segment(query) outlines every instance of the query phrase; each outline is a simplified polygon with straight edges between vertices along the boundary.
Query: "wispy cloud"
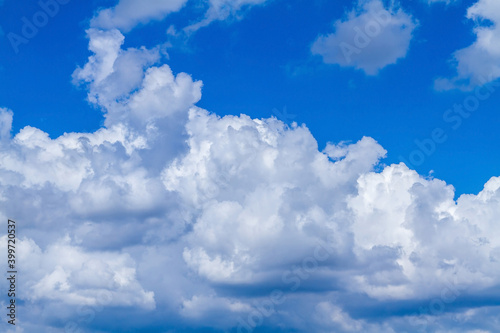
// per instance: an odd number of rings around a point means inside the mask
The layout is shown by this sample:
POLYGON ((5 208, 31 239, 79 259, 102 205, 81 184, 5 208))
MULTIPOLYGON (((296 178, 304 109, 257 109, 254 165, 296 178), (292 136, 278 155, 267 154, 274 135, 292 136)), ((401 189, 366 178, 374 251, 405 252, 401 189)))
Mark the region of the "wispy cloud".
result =
MULTIPOLYGON (((146 24, 152 21, 158 21, 163 19, 172 13, 178 12, 187 4, 188 0, 158 0, 145 2, 138 0, 120 0, 116 6, 100 10, 91 22, 91 27, 101 29, 118 29, 124 32, 128 32, 136 26, 140 24, 146 24)), ((205 7, 205 12, 202 18, 196 22, 184 28, 183 32, 191 33, 204 27, 215 21, 238 17, 244 9, 263 4, 268 0, 204 0, 199 4, 205 7)))
POLYGON ((205 13, 204 18, 193 24, 188 26, 184 29, 187 33, 191 33, 214 22, 214 21, 223 20, 237 16, 241 10, 257 5, 262 5, 270 0, 207 0, 208 4, 208 8, 205 13))
POLYGON ((146 1, 146 2, 138 0, 120 0, 115 7, 103 9, 92 19, 91 26, 95 28, 108 29, 119 29, 123 31, 129 31, 137 25, 142 23, 143 24, 153 20, 160 20, 164 18, 170 13, 179 11, 187 2, 187 0, 162 0, 146 1))

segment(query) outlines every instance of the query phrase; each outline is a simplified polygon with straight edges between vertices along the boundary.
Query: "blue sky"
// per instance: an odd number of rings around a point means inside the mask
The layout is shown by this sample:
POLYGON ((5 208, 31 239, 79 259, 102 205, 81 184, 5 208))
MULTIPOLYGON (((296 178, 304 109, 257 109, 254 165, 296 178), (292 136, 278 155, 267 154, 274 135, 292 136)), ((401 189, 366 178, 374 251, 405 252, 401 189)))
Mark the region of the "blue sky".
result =
POLYGON ((22 245, 28 279, 21 287, 31 293, 20 298, 26 311, 67 308, 59 314, 19 316, 21 332, 68 331, 73 321, 85 332, 139 331, 152 332, 239 331, 242 321, 255 332, 314 331, 413 332, 425 326, 429 332, 494 332, 500 325, 491 318, 498 315, 498 266, 500 243, 496 221, 500 192, 499 105, 500 101, 500 7, 495 0, 406 1, 248 0, 87 0, 5 1, 0 4, 0 166, 1 214, 24 222, 22 245), (253 326, 250 319, 275 289, 288 296, 276 312, 253 326), (26 27, 41 18, 46 20, 28 37, 26 27), (309 263, 317 265, 309 272, 285 274, 309 263), (326 258, 318 257, 318 244, 327 244, 326 258), (431 316, 416 314, 421 307, 430 308, 431 316), (60 251, 76 257, 55 259, 60 251), (129 317, 138 310, 145 320, 129 317), (291 290, 294 280, 301 289, 291 290))

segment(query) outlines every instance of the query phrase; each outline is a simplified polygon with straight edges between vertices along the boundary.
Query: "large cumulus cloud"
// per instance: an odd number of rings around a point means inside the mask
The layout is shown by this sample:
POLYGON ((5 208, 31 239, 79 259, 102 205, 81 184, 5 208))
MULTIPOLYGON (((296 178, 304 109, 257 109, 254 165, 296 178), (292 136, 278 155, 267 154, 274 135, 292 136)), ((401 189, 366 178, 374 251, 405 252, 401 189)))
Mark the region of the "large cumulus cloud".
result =
POLYGON ((306 125, 286 125, 275 118, 254 120, 245 115, 220 117, 194 105, 200 100, 202 83, 183 73, 174 74, 161 60, 158 49, 135 48, 123 49, 124 37, 118 30, 88 30, 92 54, 87 63, 73 73, 74 81, 89 89, 89 101, 102 109, 105 119, 104 127, 93 133, 68 133, 53 140, 41 130, 28 126, 11 137, 12 110, 0 110, 0 216, 3 226, 8 216, 18 222, 23 314, 20 326, 27 331, 48 332, 74 330, 107 332, 128 330, 187 331, 205 328, 266 331, 286 330, 329 332, 398 332, 424 329, 436 332, 491 332, 496 322, 483 319, 497 316, 498 287, 500 240, 496 218, 500 212, 500 178, 493 177, 478 195, 464 195, 455 201, 453 187, 437 179, 423 177, 403 164, 385 166, 382 161, 386 152, 373 138, 363 137, 358 142, 330 144, 321 149, 306 125))

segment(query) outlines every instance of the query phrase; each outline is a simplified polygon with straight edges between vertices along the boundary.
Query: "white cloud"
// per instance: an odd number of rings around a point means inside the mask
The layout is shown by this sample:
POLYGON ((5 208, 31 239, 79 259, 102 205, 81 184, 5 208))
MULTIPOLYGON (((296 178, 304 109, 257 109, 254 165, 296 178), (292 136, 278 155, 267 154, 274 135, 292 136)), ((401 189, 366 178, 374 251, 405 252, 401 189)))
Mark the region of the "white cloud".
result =
MULTIPOLYGON (((118 29, 123 32, 128 32, 139 24, 146 24, 154 20, 158 21, 162 20, 170 14, 179 11, 188 4, 188 0, 151 0, 146 2, 139 0, 119 0, 118 4, 113 7, 100 10, 91 21, 91 28, 111 30, 112 29, 118 29)), ((239 18, 244 10, 256 5, 261 5, 270 0, 202 0, 198 5, 205 6, 205 10, 203 17, 196 22, 184 28, 185 32, 191 33, 215 21, 224 20, 231 18, 239 18)))
POLYGON ((24 278, 26 331, 48 332, 63 328, 57 323, 82 320, 77 306, 95 306, 102 294, 107 300, 98 304, 106 316, 84 327, 82 331, 143 330, 151 326, 197 328, 208 326, 226 330, 248 321, 265 304, 270 305, 272 290, 282 291, 284 298, 266 318, 265 325, 298 331, 379 332, 415 331, 415 326, 431 319, 416 314, 385 316, 379 308, 402 306, 416 312, 423 302, 442 301, 446 309, 432 318, 432 323, 444 332, 460 324, 493 331, 485 317, 498 318, 498 309, 474 308, 488 304, 498 293, 500 242, 498 223, 500 192, 500 178, 493 177, 478 195, 463 195, 455 202, 453 188, 440 180, 424 178, 403 164, 384 166, 380 162, 387 152, 372 138, 364 137, 354 143, 328 144, 322 152, 307 126, 287 125, 276 119, 252 119, 246 115, 221 117, 193 105, 201 98, 201 83, 182 73, 174 75, 168 65, 159 65, 157 49, 123 49, 123 35, 116 30, 104 31, 93 29, 88 32, 92 54, 86 65, 74 72, 74 78, 89 89, 89 100, 105 111, 105 127, 93 133, 69 133, 53 140, 41 130, 27 126, 11 138, 12 111, 0 110, 0 222, 15 216, 25 237, 19 243, 24 278), (454 308, 453 295, 471 296, 475 303, 460 309, 454 308))
POLYGON ((273 268, 284 262, 297 262, 314 252, 317 242, 335 239, 333 256, 338 259, 353 250, 359 262, 381 261, 376 271, 369 267, 350 273, 355 277, 345 287, 381 300, 418 299, 438 294, 443 285, 458 276, 457 284, 462 288, 494 287, 499 267, 487 267, 490 260, 497 252, 496 228, 490 222, 497 213, 491 200, 499 195, 500 182, 494 177, 478 196, 463 196, 455 203, 453 188, 439 180, 425 179, 402 164, 389 166, 379 173, 369 171, 386 152, 372 139, 366 138, 353 145, 327 149, 338 161, 334 163, 317 150, 314 140, 305 128, 284 129, 282 124, 273 120, 259 121, 244 117, 225 117, 221 119, 193 109, 187 126, 190 137, 188 154, 172 163, 163 173, 163 180, 168 190, 177 192, 198 216, 193 231, 186 239, 190 245, 184 250, 184 261, 198 274, 215 283, 250 283, 264 279, 278 279, 273 268), (472 207, 465 210, 474 212, 474 216, 462 213, 472 199, 472 207))
POLYGON ((243 9, 251 7, 256 5, 260 5, 264 4, 267 0, 205 0, 205 2, 208 2, 208 8, 203 19, 198 22, 191 25, 185 28, 185 31, 192 32, 197 30, 208 25, 214 21, 228 19, 228 18, 237 16, 243 9))
POLYGON ((452 59, 457 72, 456 76, 452 78, 440 78, 435 81, 435 88, 438 90, 445 90, 456 89, 469 90, 500 78, 500 3, 495 0, 479 0, 467 10, 467 19, 474 20, 475 24, 474 31, 476 35, 476 41, 471 45, 455 52, 452 59))
POLYGON ((375 75, 383 68, 391 64, 395 64, 398 60, 405 57, 408 51, 413 32, 417 25, 416 21, 408 14, 402 10, 394 7, 385 8, 381 0, 373 0, 369 1, 360 1, 356 8, 346 14, 346 19, 334 21, 334 32, 326 35, 320 35, 311 47, 311 53, 322 56, 324 62, 328 64, 337 64, 343 67, 352 67, 363 70, 367 75, 375 75))
MULTIPOLYGON (((18 257, 17 262, 23 266, 23 277, 19 282, 18 288, 24 291, 23 299, 33 302, 54 301, 60 302, 70 305, 94 305, 99 303, 104 306, 120 305, 137 306, 151 309, 155 308, 154 294, 143 290, 136 278, 136 270, 134 261, 126 254, 122 254, 118 252, 88 251, 71 244, 70 238, 66 237, 50 245, 44 252, 32 239, 23 238, 17 240, 18 257)), ((2 241, 2 248, 6 253, 7 236, 3 236, 2 241)))
POLYGON ((138 49, 132 48, 125 50, 121 48, 125 37, 116 29, 107 31, 94 29, 89 29, 87 33, 90 40, 89 49, 94 53, 83 68, 78 68, 73 74, 74 83, 88 84, 89 93, 89 101, 102 108, 106 117, 105 125, 110 126, 123 123, 128 125, 145 129, 154 130, 154 122, 162 118, 178 116, 182 110, 187 117, 187 109, 201 98, 201 89, 202 85, 200 81, 194 82, 188 74, 181 73, 174 77, 169 66, 165 65, 158 67, 151 66, 160 60, 159 48, 151 49, 142 48, 138 49))
POLYGON ((160 20, 167 16, 170 13, 179 11, 187 2, 187 0, 151 0, 147 1, 135 0, 119 0, 118 4, 114 7, 101 10, 91 21, 91 26, 95 28, 104 29, 119 29, 123 31, 128 31, 140 23, 145 24, 152 20, 160 20))

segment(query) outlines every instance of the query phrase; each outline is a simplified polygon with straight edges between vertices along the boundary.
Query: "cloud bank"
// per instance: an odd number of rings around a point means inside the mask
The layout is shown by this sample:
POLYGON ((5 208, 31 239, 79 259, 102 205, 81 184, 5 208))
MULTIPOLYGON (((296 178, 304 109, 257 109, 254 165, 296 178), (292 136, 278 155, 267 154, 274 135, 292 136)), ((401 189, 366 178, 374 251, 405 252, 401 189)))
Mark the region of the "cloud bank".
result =
MULTIPOLYGON (((37 128, 27 126, 11 137, 13 111, 0 109, 0 220, 3 226, 8 217, 18 221, 19 261, 23 276, 18 289, 22 290, 20 331, 31 332, 196 331, 205 330, 243 332, 288 331, 313 332, 496 332, 498 313, 500 261, 500 232, 497 218, 500 213, 500 178, 492 177, 477 195, 463 195, 455 202, 453 187, 440 180, 423 177, 403 164, 383 165, 386 150, 373 139, 365 136, 352 143, 330 143, 321 149, 306 125, 287 125, 275 118, 253 119, 245 115, 220 117, 195 105, 201 98, 202 83, 186 73, 173 73, 169 66, 161 63, 158 48, 123 48, 124 36, 118 29, 88 29, 90 58, 73 73, 73 80, 87 89, 89 101, 104 111, 104 127, 93 133, 68 133, 55 139, 37 128)), ((390 15, 408 20, 401 11, 390 15)), ((0 251, 6 252, 3 236, 0 251)))

